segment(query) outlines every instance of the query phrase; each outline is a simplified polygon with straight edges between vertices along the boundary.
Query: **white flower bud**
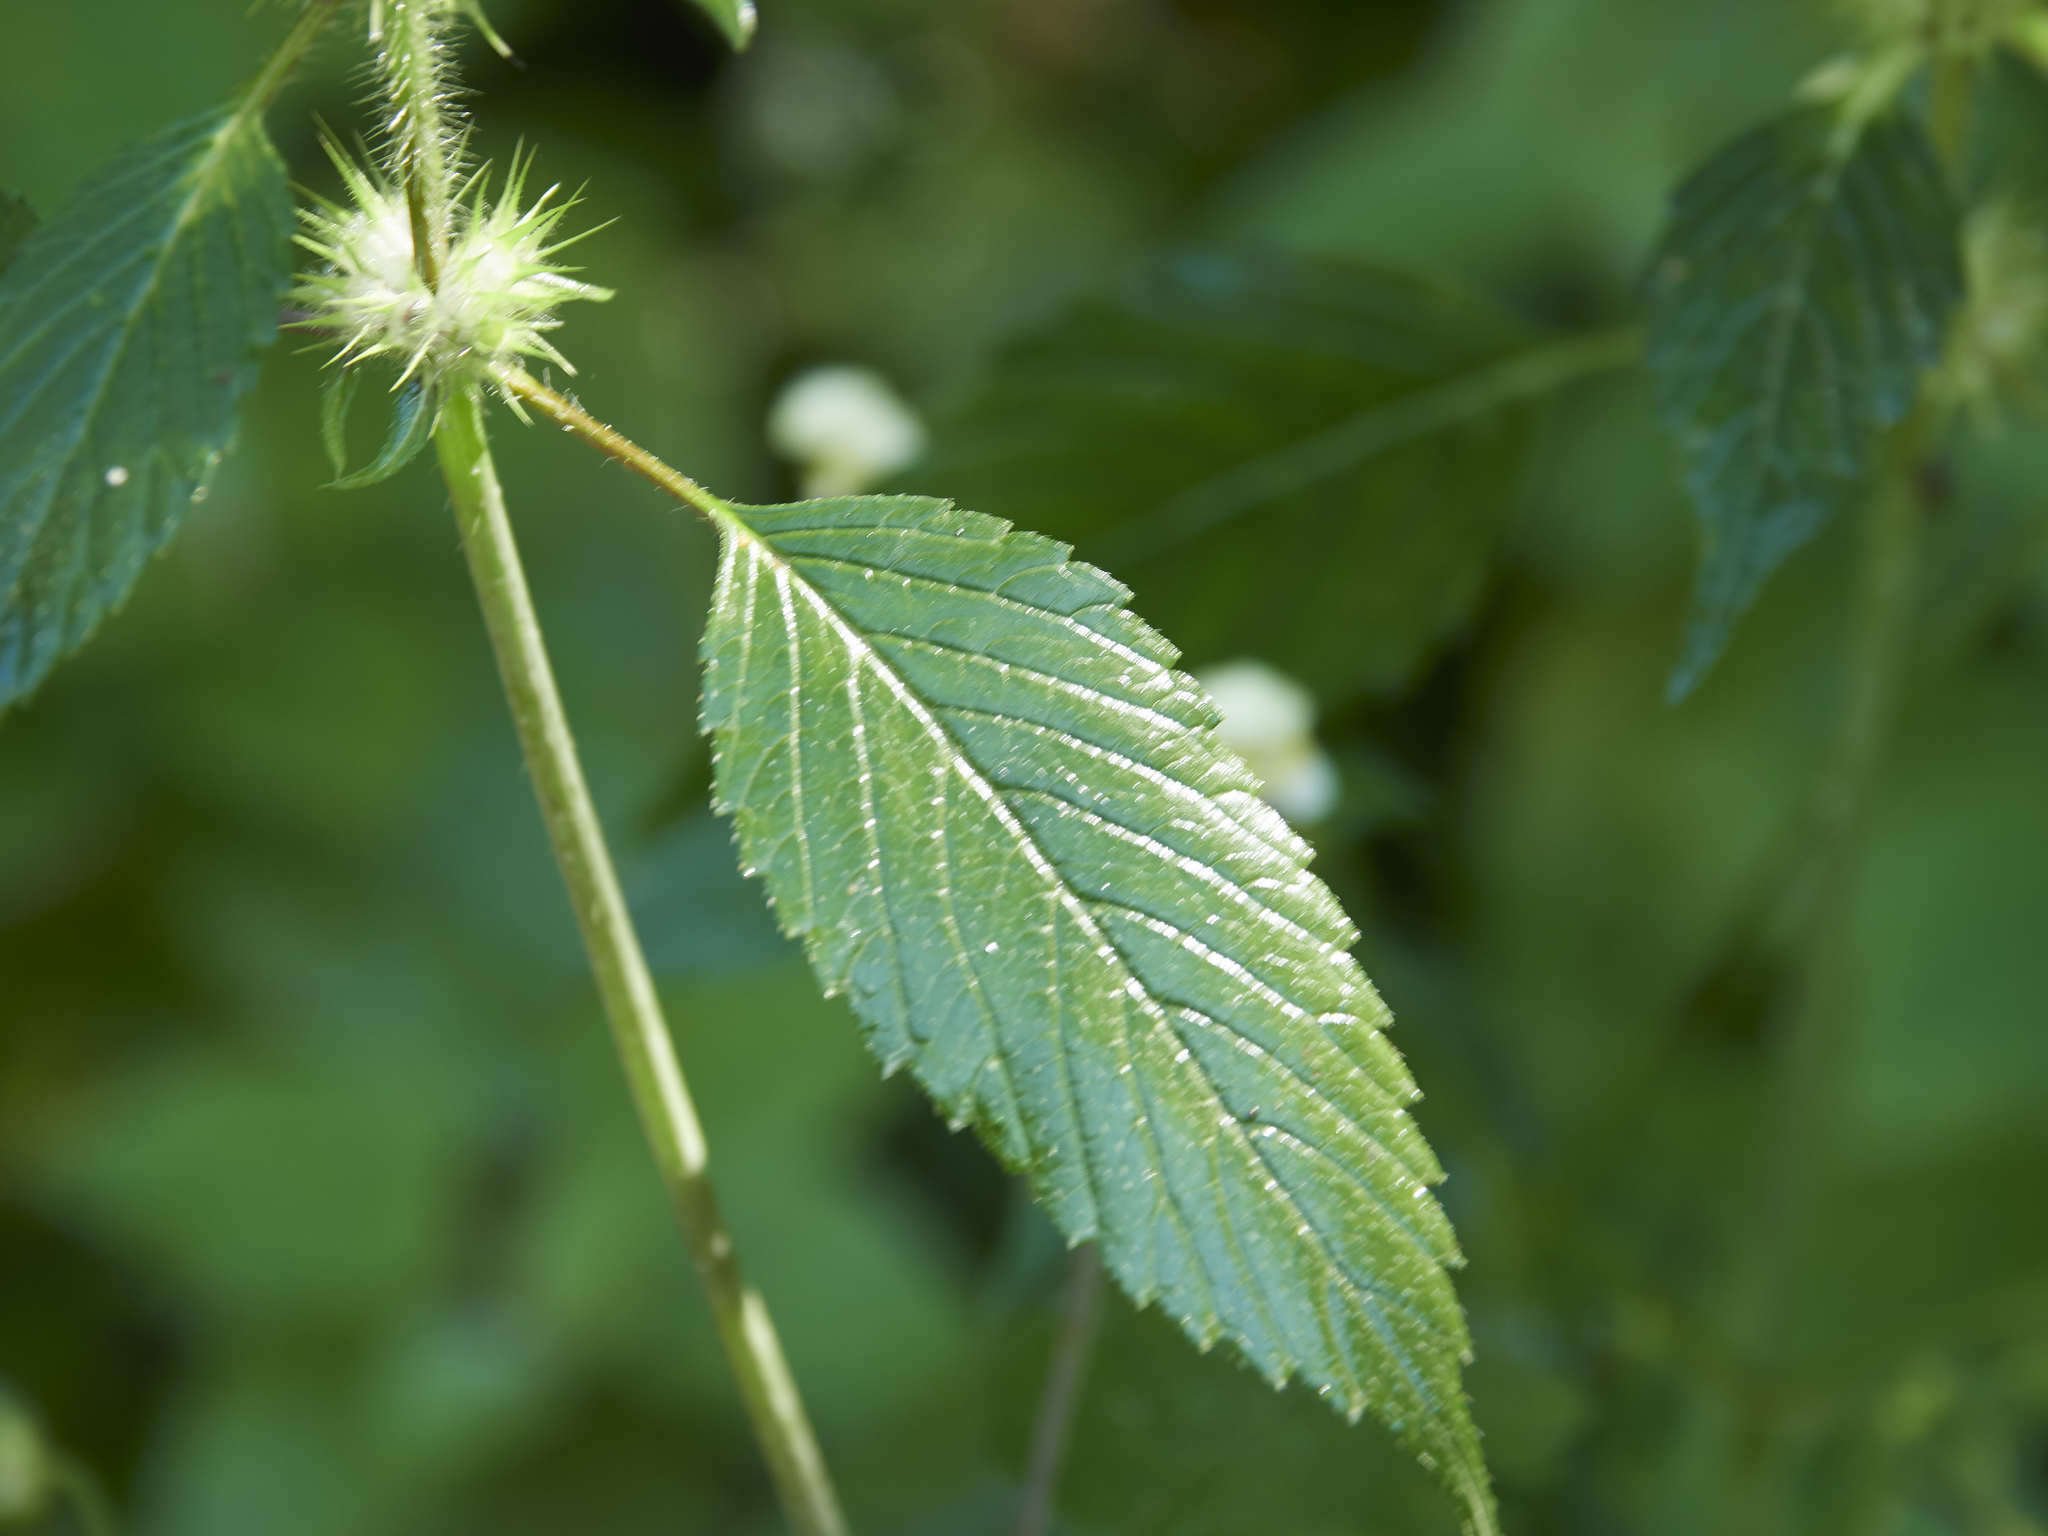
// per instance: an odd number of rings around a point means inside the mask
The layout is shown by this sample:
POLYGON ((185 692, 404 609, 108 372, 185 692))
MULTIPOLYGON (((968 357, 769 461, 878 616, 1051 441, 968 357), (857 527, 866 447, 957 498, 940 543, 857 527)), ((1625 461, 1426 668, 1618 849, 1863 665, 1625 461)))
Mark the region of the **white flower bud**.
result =
POLYGON ((859 494, 915 460, 924 449, 925 435, 921 421, 878 373, 857 366, 837 365, 814 368, 796 377, 779 393, 769 415, 768 434, 775 449, 803 467, 803 494, 813 497, 859 494))
POLYGON ((1313 738, 1314 702, 1300 684, 1260 662, 1245 660, 1225 664, 1197 677, 1222 717, 1216 733, 1225 745, 1239 754, 1262 783, 1265 800, 1292 823, 1308 824, 1325 818, 1337 803, 1341 787, 1334 765, 1313 738))

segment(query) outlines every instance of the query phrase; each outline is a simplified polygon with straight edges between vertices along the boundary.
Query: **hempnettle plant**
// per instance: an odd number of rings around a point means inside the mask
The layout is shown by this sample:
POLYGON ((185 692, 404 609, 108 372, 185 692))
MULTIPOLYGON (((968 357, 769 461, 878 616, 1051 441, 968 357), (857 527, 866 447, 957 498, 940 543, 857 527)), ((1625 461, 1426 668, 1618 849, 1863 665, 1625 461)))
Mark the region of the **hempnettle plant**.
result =
MULTIPOLYGON (((613 298, 568 264, 582 222, 526 152, 499 171, 470 156, 450 61, 463 25, 503 48, 474 0, 311 0, 265 70, 230 110, 179 126, 117 161, 44 227, 0 200, 0 705, 20 702, 117 606, 208 484, 284 302, 333 353, 320 419, 339 488, 375 485, 433 446, 534 785, 632 1090, 791 1525, 815 1536, 846 1528, 765 1300, 747 1285, 714 1196, 709 1153, 586 787, 525 580, 489 438, 493 409, 555 425, 701 515, 722 547, 703 643, 703 726, 715 743, 715 800, 827 993, 845 994, 885 1072, 907 1067, 952 1124, 972 1127, 1137 1302, 1162 1307, 1202 1349, 1226 1341, 1277 1388, 1296 1378, 1352 1420, 1373 1417, 1437 1474, 1478 1534, 1498 1529, 1493 1492, 1460 1377, 1471 1348, 1449 1272, 1461 1262, 1385 1006, 1348 951, 1357 934, 1246 767, 1219 739, 1214 706, 1114 580, 1049 539, 928 497, 835 495, 777 507, 731 503, 669 467, 528 370, 574 371, 555 338, 565 304, 613 298), (351 29, 371 56, 380 121, 362 155, 329 140, 343 196, 294 203, 263 118, 298 63, 327 28, 351 29), (382 450, 360 470, 345 465, 349 413, 381 399, 391 415, 382 450)), ((1152 550, 1435 436, 1501 424, 1576 377, 1647 365, 1706 533, 1706 556, 1673 695, 1695 687, 1768 574, 1835 514, 1870 509, 1848 702, 1817 812, 1828 869, 1864 796, 1905 642, 1921 466, 1956 422, 2016 396, 2047 313, 2031 211, 1988 197, 1975 85, 1994 74, 2037 94, 2048 24, 2032 4, 1871 5, 1866 46, 1815 75, 1795 107, 1714 155, 1682 188, 1649 274, 1646 331, 1553 339, 1389 280, 1361 320, 1415 354, 1394 376, 1357 366, 1358 408, 1246 465, 1208 465, 1203 441, 1175 458, 1205 475, 1143 533, 1152 550)), ((1474 583, 1453 572, 1408 594, 1425 627, 1453 622, 1474 583)), ((1326 296, 1303 289, 1273 300, 1276 317, 1330 322, 1326 296)), ((701 0, 737 45, 753 28, 745 0, 701 0)), ((1188 369, 1187 388, 1265 389, 1188 369)), ((1121 430, 1110 400, 1092 430, 1121 430)))

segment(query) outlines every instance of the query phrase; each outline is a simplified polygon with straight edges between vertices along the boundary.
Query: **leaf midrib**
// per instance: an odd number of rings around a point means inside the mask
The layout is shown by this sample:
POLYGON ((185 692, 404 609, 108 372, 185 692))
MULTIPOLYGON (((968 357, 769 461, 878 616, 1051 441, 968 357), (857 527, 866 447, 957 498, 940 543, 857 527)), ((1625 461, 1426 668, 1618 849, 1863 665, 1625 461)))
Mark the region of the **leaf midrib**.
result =
POLYGON ((1796 219, 1793 269, 1781 286, 1795 292, 1798 302, 1774 307, 1779 311, 1766 358, 1764 416, 1766 435, 1765 460, 1774 476, 1784 473, 1779 454, 1783 414, 1781 408, 1791 368, 1794 343, 1802 316, 1810 305, 1810 284, 1817 242, 1812 236, 1813 229, 1833 201, 1848 164, 1861 145, 1867 124, 1860 126, 1854 134, 1830 141, 1824 166, 1801 203, 1796 219))

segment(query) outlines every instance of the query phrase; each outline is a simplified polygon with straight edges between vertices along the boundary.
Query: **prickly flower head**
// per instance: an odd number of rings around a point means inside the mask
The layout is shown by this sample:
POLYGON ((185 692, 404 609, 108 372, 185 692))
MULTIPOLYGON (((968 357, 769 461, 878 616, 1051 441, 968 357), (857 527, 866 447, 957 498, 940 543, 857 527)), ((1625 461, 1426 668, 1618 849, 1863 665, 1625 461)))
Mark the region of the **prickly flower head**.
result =
POLYGON ((383 355, 398 363, 403 378, 422 376, 432 383, 460 371, 488 372, 526 357, 538 357, 575 372, 547 337, 560 323, 554 312, 565 301, 610 299, 610 291, 579 281, 556 258, 575 239, 556 240, 556 229, 574 201, 556 203, 553 188, 522 207, 529 158, 516 158, 499 200, 489 200, 488 168, 474 174, 448 215, 448 227, 431 281, 414 249, 418 221, 404 194, 337 152, 335 156, 351 198, 347 205, 320 200, 300 214, 305 226, 297 242, 322 262, 321 270, 302 276, 294 298, 313 313, 307 324, 338 337, 343 364, 383 355))

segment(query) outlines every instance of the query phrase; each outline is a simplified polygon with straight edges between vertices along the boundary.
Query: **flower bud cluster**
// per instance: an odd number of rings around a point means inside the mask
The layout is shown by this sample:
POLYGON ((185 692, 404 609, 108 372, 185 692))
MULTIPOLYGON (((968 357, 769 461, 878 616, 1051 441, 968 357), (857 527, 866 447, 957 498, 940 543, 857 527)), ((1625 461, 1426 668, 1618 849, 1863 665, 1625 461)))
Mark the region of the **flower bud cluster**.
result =
POLYGON ((294 299, 312 312, 307 324, 337 337, 343 364, 381 356, 397 362, 403 378, 441 379, 464 370, 488 371, 526 357, 539 357, 574 373, 547 335, 561 324, 554 311, 568 300, 608 300, 610 291, 576 280, 557 257, 575 239, 557 240, 555 231, 574 201, 555 202, 553 188, 522 207, 530 158, 516 159, 500 198, 489 200, 487 168, 471 177, 450 212, 445 254, 434 263, 420 261, 415 241, 424 225, 405 193, 335 151, 350 200, 344 204, 321 200, 301 213, 304 226, 297 242, 324 265, 300 280, 294 299))

